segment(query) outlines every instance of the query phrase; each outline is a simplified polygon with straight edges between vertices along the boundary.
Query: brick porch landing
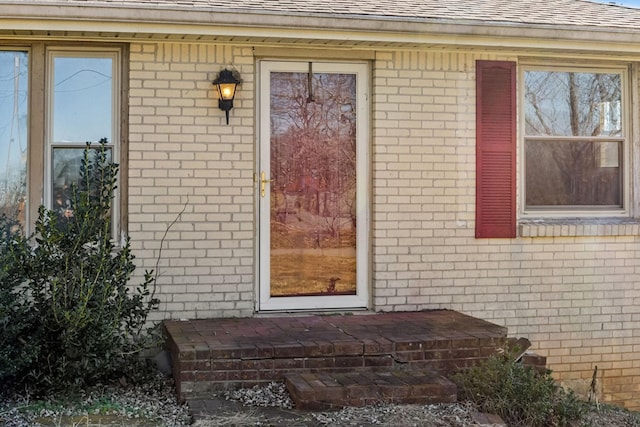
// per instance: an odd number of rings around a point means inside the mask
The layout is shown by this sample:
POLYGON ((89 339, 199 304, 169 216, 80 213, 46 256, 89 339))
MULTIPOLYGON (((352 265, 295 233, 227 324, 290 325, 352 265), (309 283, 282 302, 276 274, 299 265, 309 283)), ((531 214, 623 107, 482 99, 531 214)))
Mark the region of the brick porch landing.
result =
POLYGON ((283 380, 286 374, 306 373, 370 371, 378 372, 405 369, 431 370, 440 374, 447 374, 458 368, 468 366, 493 354, 508 333, 506 328, 453 311, 439 310, 433 311, 327 316, 302 316, 235 318, 165 322, 168 349, 171 354, 174 376, 179 397, 185 399, 226 388, 250 387, 257 384, 283 380))

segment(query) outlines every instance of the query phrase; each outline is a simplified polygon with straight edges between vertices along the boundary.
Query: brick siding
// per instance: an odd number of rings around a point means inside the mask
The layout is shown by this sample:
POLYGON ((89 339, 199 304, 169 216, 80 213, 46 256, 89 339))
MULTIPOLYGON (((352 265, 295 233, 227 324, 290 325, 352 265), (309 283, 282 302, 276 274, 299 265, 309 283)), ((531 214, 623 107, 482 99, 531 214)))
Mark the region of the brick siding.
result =
POLYGON ((156 318, 195 318, 250 316, 254 308, 254 206, 253 193, 254 143, 253 97, 254 91, 254 64, 250 48, 178 44, 135 44, 131 46, 130 83, 129 202, 129 232, 140 269, 154 269, 158 261, 158 297, 163 301, 156 318), (231 116, 231 125, 225 125, 224 114, 218 108, 212 82, 218 72, 225 67, 235 67, 243 78, 231 116), (160 245, 167 229, 184 208, 184 212, 167 233, 160 253, 160 245))
MULTIPOLYGON (((589 382, 597 364, 604 400, 640 410, 640 275, 640 242, 636 225, 619 228, 635 235, 616 232, 605 235, 557 235, 546 229, 542 235, 528 229, 525 237, 513 239, 474 239, 475 181, 475 60, 480 59, 517 60, 515 56, 432 51, 379 51, 372 66, 372 300, 375 311, 397 311, 448 308, 506 326, 511 336, 528 336, 536 352, 545 356, 557 379, 569 383, 589 382)), ((255 306, 256 230, 253 174, 255 169, 255 61, 250 47, 160 43, 131 45, 128 231, 141 270, 159 267, 158 295, 163 302, 155 319, 251 316, 255 306), (221 68, 235 66, 243 78, 227 127, 210 83, 221 68), (160 245, 168 226, 184 208, 184 213, 165 236, 160 259, 160 245)))

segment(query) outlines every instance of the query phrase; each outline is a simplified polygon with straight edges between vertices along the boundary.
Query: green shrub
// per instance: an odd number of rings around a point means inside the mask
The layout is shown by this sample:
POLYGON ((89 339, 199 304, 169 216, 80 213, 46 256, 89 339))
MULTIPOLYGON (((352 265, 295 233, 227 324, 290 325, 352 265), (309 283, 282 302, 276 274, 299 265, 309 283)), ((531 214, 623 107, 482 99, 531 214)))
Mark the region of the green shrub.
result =
POLYGON ((549 426, 567 426, 571 420, 579 419, 585 410, 583 403, 579 401, 571 391, 566 391, 553 380, 550 371, 541 372, 516 361, 511 353, 507 352, 505 354, 491 357, 482 363, 454 375, 452 379, 458 386, 459 400, 472 402, 480 411, 498 415, 510 426, 544 427, 549 426))
POLYGON ((8 376, 15 381, 20 379, 36 390, 50 390, 56 388, 80 387, 115 378, 123 374, 126 369, 136 365, 138 352, 144 347, 144 330, 148 313, 157 307, 159 301, 150 293, 155 283, 151 272, 147 271, 142 284, 132 290, 128 283, 135 268, 129 242, 125 240, 117 247, 112 240, 111 207, 115 189, 118 166, 108 160, 108 150, 103 139, 99 148, 86 147, 80 173, 80 182, 71 188, 71 215, 62 215, 58 212, 40 207, 34 234, 28 239, 5 238, 0 250, 6 267, 2 277, 2 288, 10 307, 7 323, 21 324, 26 318, 34 349, 21 347, 17 338, 22 331, 14 331, 8 340, 11 354, 26 353, 25 366, 16 366, 8 376))
POLYGON ((35 336, 37 332, 37 316, 25 290, 23 273, 22 268, 25 262, 27 244, 19 224, 3 214, 0 218, 0 332, 0 378, 9 381, 19 375, 37 359, 40 350, 40 346, 35 336))

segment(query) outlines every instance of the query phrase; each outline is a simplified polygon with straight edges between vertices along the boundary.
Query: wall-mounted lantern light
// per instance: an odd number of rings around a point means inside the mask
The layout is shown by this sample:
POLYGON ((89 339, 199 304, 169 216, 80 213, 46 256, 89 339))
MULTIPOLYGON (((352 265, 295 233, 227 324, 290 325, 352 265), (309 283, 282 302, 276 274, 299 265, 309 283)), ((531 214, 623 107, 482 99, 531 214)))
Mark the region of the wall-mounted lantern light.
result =
POLYGON ((217 90, 219 101, 219 108, 225 112, 226 118, 226 123, 229 124, 229 112, 233 107, 233 101, 235 94, 237 85, 241 82, 234 72, 227 69, 223 69, 213 82, 217 90))

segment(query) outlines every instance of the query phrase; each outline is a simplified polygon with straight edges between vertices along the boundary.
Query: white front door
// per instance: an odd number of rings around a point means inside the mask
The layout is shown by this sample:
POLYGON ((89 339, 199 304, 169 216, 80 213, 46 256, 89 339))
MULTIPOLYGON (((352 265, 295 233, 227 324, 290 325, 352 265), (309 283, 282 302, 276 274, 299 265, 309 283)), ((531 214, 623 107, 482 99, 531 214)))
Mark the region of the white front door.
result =
POLYGON ((367 63, 352 63, 263 61, 259 64, 260 74, 259 136, 260 142, 258 181, 259 189, 259 310, 322 310, 367 308, 369 303, 369 71, 367 63))

